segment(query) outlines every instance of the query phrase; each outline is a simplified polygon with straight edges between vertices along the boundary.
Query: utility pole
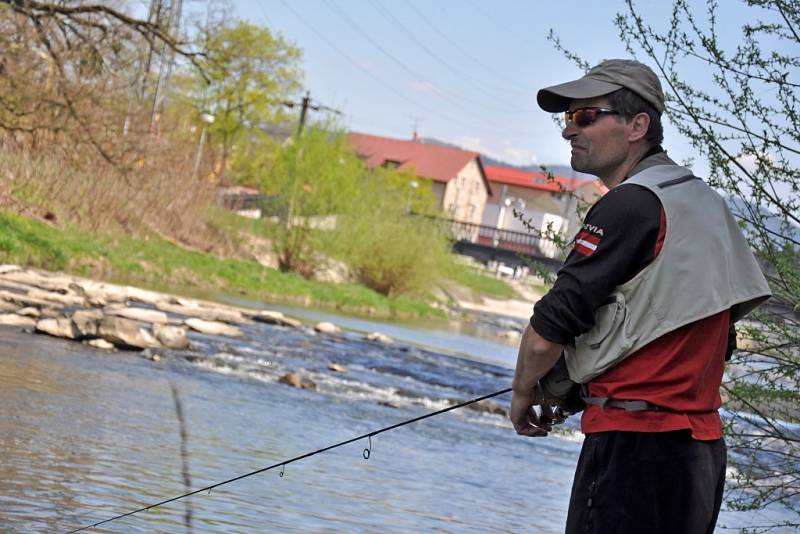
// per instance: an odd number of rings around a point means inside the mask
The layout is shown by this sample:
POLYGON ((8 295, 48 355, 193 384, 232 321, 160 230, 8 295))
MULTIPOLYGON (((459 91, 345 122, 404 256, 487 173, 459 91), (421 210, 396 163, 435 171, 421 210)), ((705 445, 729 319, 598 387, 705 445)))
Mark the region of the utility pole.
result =
POLYGON ((306 122, 309 109, 315 111, 327 111, 341 116, 342 112, 334 108, 333 108, 319 104, 313 104, 310 95, 310 91, 307 91, 305 95, 300 102, 286 101, 281 102, 283 105, 289 108, 294 108, 296 105, 301 107, 297 132, 298 137, 301 134, 306 122))

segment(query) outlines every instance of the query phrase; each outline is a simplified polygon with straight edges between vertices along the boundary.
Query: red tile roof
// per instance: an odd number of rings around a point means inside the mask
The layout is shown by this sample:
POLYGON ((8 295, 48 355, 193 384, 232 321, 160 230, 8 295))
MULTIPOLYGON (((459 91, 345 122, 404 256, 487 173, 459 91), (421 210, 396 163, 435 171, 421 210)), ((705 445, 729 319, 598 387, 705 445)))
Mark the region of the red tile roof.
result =
POLYGON ((349 138, 357 154, 365 159, 365 164, 371 168, 383 165, 388 161, 398 163, 400 170, 413 171, 415 175, 445 183, 456 177, 461 170, 472 161, 476 160, 489 195, 491 195, 491 188, 478 153, 454 148, 408 140, 403 140, 358 133, 350 133, 349 138))
POLYGON ((591 180, 558 176, 554 176, 549 180, 544 172, 528 171, 504 166, 486 165, 485 170, 490 183, 495 183, 512 185, 534 189, 554 192, 565 191, 572 191, 585 184, 591 182, 591 180))

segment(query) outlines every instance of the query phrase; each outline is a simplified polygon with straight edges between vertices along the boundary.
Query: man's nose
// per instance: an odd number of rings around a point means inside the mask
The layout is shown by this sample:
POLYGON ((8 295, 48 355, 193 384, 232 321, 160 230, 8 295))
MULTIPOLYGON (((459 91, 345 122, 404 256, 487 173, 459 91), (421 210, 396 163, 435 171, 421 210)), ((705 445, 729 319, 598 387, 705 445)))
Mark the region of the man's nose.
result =
POLYGON ((578 133, 579 129, 574 123, 573 121, 567 121, 562 131, 562 136, 565 140, 569 140, 573 137, 578 133))

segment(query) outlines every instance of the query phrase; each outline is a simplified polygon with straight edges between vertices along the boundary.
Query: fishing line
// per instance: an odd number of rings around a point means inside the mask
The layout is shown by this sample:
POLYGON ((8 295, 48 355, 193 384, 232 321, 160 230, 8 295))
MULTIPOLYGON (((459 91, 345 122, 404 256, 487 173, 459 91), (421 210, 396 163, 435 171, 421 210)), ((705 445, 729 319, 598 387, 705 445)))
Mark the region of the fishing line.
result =
POLYGON ((68 534, 72 534, 94 528, 107 523, 142 512, 150 510, 206 491, 210 493, 212 489, 258 474, 280 467, 282 477, 286 465, 363 439, 368 439, 368 446, 364 450, 362 455, 366 460, 370 456, 372 445, 371 437, 385 432, 466 406, 510 392, 512 388, 507 388, 502 390, 466 401, 455 405, 370 432, 358 436, 338 443, 279 462, 263 468, 216 483, 212 485, 133 510, 68 532, 68 534))

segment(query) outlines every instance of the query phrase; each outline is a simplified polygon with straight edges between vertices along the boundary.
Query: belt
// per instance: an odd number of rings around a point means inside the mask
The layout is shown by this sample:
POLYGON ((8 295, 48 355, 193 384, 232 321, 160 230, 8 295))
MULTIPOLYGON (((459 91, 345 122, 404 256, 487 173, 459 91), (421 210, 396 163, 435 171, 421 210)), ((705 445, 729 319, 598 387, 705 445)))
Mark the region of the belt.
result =
POLYGON ((639 400, 619 400, 606 397, 582 397, 582 399, 585 403, 603 408, 609 407, 622 409, 630 412, 643 411, 665 411, 664 409, 647 401, 639 400))

